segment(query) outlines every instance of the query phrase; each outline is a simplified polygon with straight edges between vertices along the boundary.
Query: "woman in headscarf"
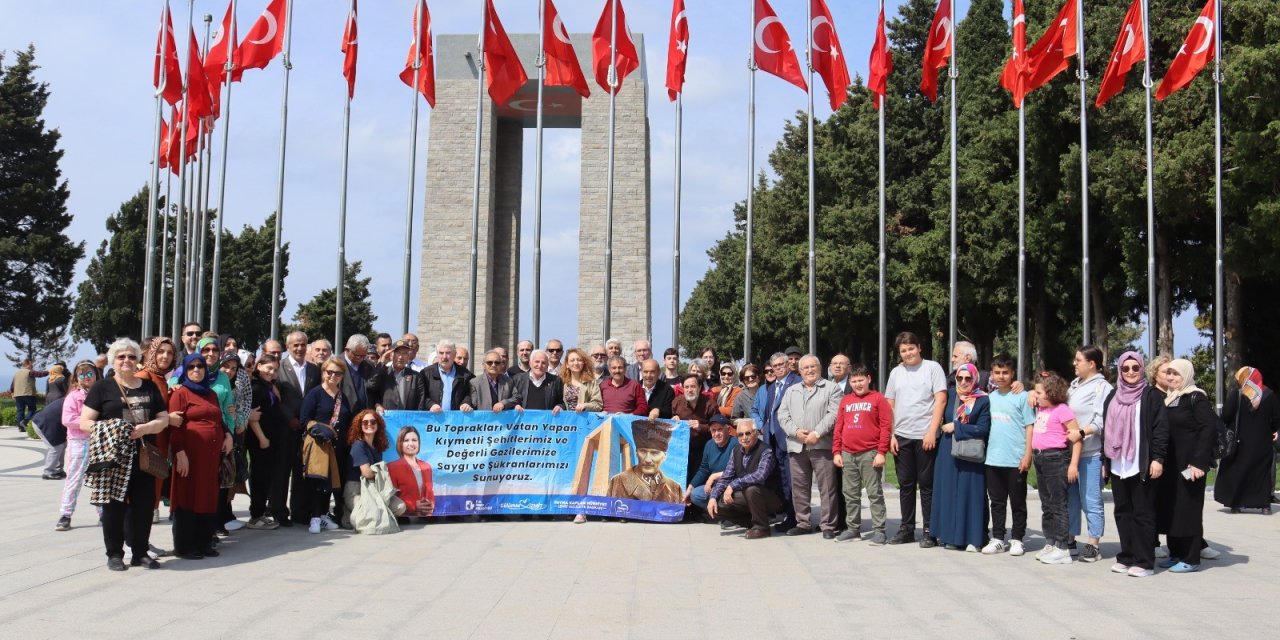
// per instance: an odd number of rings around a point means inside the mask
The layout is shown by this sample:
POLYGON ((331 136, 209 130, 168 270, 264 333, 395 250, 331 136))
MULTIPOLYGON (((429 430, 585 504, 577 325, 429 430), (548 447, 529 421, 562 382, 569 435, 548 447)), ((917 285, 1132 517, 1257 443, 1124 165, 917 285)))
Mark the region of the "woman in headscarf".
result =
POLYGON ((1160 372, 1168 389, 1165 401, 1170 434, 1169 450, 1166 456, 1168 470, 1162 476, 1157 498, 1157 532, 1166 535, 1170 557, 1160 562, 1160 566, 1176 573, 1194 572, 1199 569, 1203 539, 1203 508, 1207 472, 1213 464, 1213 447, 1216 435, 1215 422, 1217 418, 1204 391, 1195 386, 1193 364, 1185 359, 1174 359, 1160 372))
POLYGON ((719 414, 727 417, 731 416, 734 401, 743 388, 735 383, 735 370, 732 362, 726 361, 720 364, 719 376, 720 384, 712 388, 719 414))
POLYGON ((1117 386, 1107 397, 1104 406, 1104 436, 1103 451, 1113 491, 1114 513, 1121 548, 1110 571, 1136 577, 1147 577, 1153 575, 1155 556, 1151 541, 1156 535, 1156 510, 1155 503, 1157 483, 1162 474, 1167 454, 1169 434, 1164 402, 1164 393, 1147 381, 1142 355, 1129 351, 1121 355, 1117 365, 1119 375, 1117 386))
POLYGON ((978 370, 973 364, 965 363, 955 370, 956 386, 948 390, 948 400, 944 410, 942 430, 943 436, 939 439, 933 477, 933 500, 931 510, 931 532, 947 549, 962 549, 975 553, 986 544, 987 507, 984 463, 958 459, 952 456, 953 442, 973 439, 986 440, 991 428, 990 400, 978 386, 978 370))
POLYGON ((245 450, 245 437, 252 411, 252 388, 249 374, 244 370, 238 351, 228 351, 224 350, 219 361, 220 377, 226 379, 232 387, 234 416, 231 421, 234 426, 232 430, 233 448, 232 456, 236 471, 233 486, 223 489, 218 519, 223 523, 222 527, 228 531, 235 531, 244 527, 245 523, 238 520, 232 508, 232 501, 237 490, 246 493, 245 485, 248 481, 248 462, 245 450))
POLYGON ((1264 385, 1261 372, 1255 368, 1246 366, 1236 371, 1235 378, 1239 385, 1238 392, 1227 394, 1222 418, 1225 423, 1236 430, 1237 445, 1234 454, 1221 460, 1221 464, 1214 487, 1215 500, 1238 514, 1242 508, 1259 509, 1266 515, 1271 514, 1272 476, 1276 438, 1280 427, 1280 404, 1271 390, 1264 385))
POLYGON ((171 487, 171 507, 174 515, 173 534, 175 556, 185 559, 198 559, 220 555, 211 544, 218 523, 220 456, 232 449, 231 435, 225 428, 217 397, 211 386, 208 365, 201 354, 190 354, 184 359, 179 384, 170 394, 169 409, 182 415, 181 423, 171 431, 170 444, 175 456, 171 487))
MULTIPOLYGON (((148 339, 144 342, 141 366, 137 376, 151 381, 159 391, 167 407, 170 394, 168 382, 170 373, 176 365, 177 349, 170 337, 156 336, 148 339)), ((156 478, 157 489, 153 509, 158 516, 158 509, 161 498, 167 497, 167 487, 169 481, 156 478)), ((169 430, 167 429, 156 436, 156 445, 166 457, 170 457, 169 430)), ((181 425, 182 415, 169 414, 170 428, 181 425)))

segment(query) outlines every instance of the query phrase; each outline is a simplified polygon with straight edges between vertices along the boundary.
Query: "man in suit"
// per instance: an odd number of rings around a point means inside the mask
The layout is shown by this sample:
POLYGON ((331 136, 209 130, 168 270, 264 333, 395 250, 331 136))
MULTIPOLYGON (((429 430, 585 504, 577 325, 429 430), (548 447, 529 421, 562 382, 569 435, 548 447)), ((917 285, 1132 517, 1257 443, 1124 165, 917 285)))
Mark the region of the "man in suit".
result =
POLYGON ((675 392, 672 387, 660 379, 660 367, 656 361, 650 358, 640 363, 639 380, 646 399, 650 419, 673 419, 673 402, 675 398, 675 392))
MULTIPOLYGON (((279 444, 290 451, 293 462, 292 491, 287 512, 271 514, 283 526, 292 526, 292 522, 307 523, 310 515, 307 505, 310 496, 303 480, 299 452, 302 426, 298 419, 301 405, 305 396, 311 389, 320 384, 320 368, 306 359, 309 345, 307 334, 296 330, 286 337, 287 355, 282 355, 275 387, 279 390, 282 410, 289 420, 289 428, 284 436, 288 440, 279 444)), ((274 339, 264 343, 263 352, 274 355, 282 351, 281 345, 274 339)), ((284 505, 285 501, 271 498, 269 503, 284 505)))
POLYGON ((408 365, 414 354, 413 348, 403 339, 395 342, 390 353, 390 361, 377 368, 372 385, 373 391, 371 401, 380 413, 385 410, 426 410, 426 391, 424 379, 411 369, 408 365))
POLYGON ((428 399, 427 404, 429 410, 436 413, 456 410, 471 411, 473 407, 470 382, 473 375, 469 370, 456 364, 456 344, 449 340, 441 340, 436 347, 437 361, 422 372, 426 383, 428 399))
POLYGON ((477 408, 497 412, 514 408, 518 403, 515 398, 512 378, 506 372, 507 365, 500 352, 495 348, 485 353, 482 360, 483 374, 472 378, 470 382, 472 399, 477 408))
POLYGON ((517 363, 510 367, 510 375, 513 377, 520 373, 527 373, 530 369, 530 357, 535 347, 533 343, 526 339, 519 342, 516 346, 517 363))
POLYGON ((369 396, 377 372, 374 364, 367 357, 372 345, 364 334, 354 334, 348 338, 342 356, 347 366, 347 373, 343 378, 341 387, 342 399, 353 415, 373 406, 369 396))
MULTIPOLYGON (((775 380, 759 387, 751 411, 751 418, 759 428, 762 444, 770 448, 774 453, 776 460, 788 461, 786 435, 778 420, 777 413, 783 395, 786 389, 801 382, 800 374, 791 372, 787 355, 779 352, 772 355, 769 360, 769 367, 775 380)), ((783 506, 787 513, 787 518, 778 528, 784 532, 796 526, 791 497, 791 478, 788 464, 779 464, 782 477, 782 486, 785 496, 783 506)))
POLYGON ((634 359, 632 364, 628 365, 627 372, 628 377, 634 379, 639 378, 641 364, 652 357, 652 352, 651 343, 646 340, 636 340, 633 344, 633 353, 634 359))
POLYGON ((849 374, 851 369, 851 363, 849 358, 841 352, 833 356, 829 364, 830 380, 835 383, 840 390, 841 396, 846 395, 852 392, 852 387, 849 374))
POLYGON ((547 341, 544 350, 549 360, 549 364, 548 373, 558 376, 564 351, 564 347, 561 340, 553 338, 547 341))
POLYGON ((550 357, 545 351, 535 350, 530 357, 530 372, 517 375, 513 382, 513 393, 516 403, 515 407, 519 412, 525 409, 536 410, 549 410, 555 413, 559 412, 563 403, 563 382, 557 375, 549 373, 550 357))

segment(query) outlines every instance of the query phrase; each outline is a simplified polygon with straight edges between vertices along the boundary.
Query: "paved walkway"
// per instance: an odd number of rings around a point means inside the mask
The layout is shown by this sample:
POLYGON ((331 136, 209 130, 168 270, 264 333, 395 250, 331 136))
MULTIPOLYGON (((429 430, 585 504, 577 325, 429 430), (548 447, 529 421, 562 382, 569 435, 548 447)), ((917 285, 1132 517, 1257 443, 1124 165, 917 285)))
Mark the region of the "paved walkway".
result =
MULTIPOLYGON (((164 560, 162 570, 107 571, 100 535, 86 489, 70 532, 53 532, 61 483, 39 479, 43 446, 6 427, 0 434, 0 486, 6 522, 0 540, 0 637, 340 637, 524 638, 621 636, 647 638, 868 637, 1113 638, 1271 635, 1269 618, 1280 592, 1274 580, 1280 573, 1280 518, 1229 514, 1210 502, 1204 515, 1210 539, 1224 554, 1193 576, 1162 573, 1142 581, 1107 572, 1118 548, 1110 515, 1102 563, 1042 566, 1031 557, 987 556, 911 546, 874 548, 862 543, 835 544, 815 536, 748 541, 709 525, 678 524, 531 522, 441 523, 376 538, 341 532, 309 535, 304 528, 237 532, 221 547, 222 557, 200 561, 164 560)), ((172 543, 166 521, 154 527, 151 542, 167 549, 172 543)), ((890 533, 897 527, 896 493, 889 498, 890 533)), ((1029 548, 1040 548, 1039 527, 1033 527, 1029 548)), ((244 519, 248 503, 242 495, 235 506, 244 519)), ((1032 525, 1038 524, 1038 503, 1032 501, 1032 525)))

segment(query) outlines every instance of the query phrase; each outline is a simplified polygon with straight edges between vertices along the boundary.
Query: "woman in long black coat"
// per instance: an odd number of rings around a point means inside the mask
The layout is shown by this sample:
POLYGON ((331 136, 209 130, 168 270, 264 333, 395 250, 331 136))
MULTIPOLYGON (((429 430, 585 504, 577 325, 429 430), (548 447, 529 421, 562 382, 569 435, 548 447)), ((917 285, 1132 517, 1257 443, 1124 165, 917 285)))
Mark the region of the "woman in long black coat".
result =
POLYGON ((1203 509, 1207 472, 1212 467, 1217 418, 1205 393, 1194 384, 1194 369, 1189 360, 1178 359, 1170 362, 1161 372, 1168 388, 1165 404, 1170 436, 1165 468, 1160 480, 1157 501, 1157 533, 1166 534, 1170 557, 1158 563, 1176 574, 1198 571, 1203 538, 1203 509))
POLYGON ((1214 500, 1236 512, 1243 508, 1261 509, 1264 514, 1271 514, 1270 500, 1272 493, 1272 469, 1274 465, 1275 438, 1280 425, 1280 403, 1273 392, 1263 384, 1261 373, 1253 367, 1243 367, 1235 374, 1240 386, 1238 392, 1228 393, 1222 418, 1227 425, 1235 427, 1238 444, 1233 455, 1222 460, 1214 488, 1214 500))

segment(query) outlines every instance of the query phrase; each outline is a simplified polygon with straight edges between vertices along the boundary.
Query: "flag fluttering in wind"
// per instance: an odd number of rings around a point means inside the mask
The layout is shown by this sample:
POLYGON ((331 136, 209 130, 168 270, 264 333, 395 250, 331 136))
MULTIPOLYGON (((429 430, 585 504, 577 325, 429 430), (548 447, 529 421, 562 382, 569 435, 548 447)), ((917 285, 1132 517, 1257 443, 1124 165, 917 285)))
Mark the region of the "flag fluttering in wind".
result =
POLYGON ((528 77, 516 51, 498 17, 492 0, 487 0, 486 6, 484 55, 486 70, 486 82, 489 95, 498 106, 505 105, 528 81, 528 77))
POLYGON ((755 14, 753 60, 758 68, 776 76, 807 91, 808 88, 789 35, 767 0, 755 0, 755 14))
POLYGON ((245 69, 261 69, 266 67, 272 59, 283 51, 287 25, 286 20, 287 0, 272 0, 248 32, 236 50, 237 68, 233 73, 233 81, 239 81, 245 69))
POLYGON ((671 19, 667 61, 666 85, 670 101, 675 101, 678 94, 682 93, 688 56, 689 32, 684 0, 674 0, 671 19))
POLYGON ((1134 0, 1123 20, 1119 34, 1103 78, 1095 104, 1100 107, 1124 89, 1127 75, 1133 66, 1144 59, 1146 31, 1142 15, 1142 0, 1134 0))
POLYGON ((425 0, 417 0, 413 23, 414 37, 408 52, 405 65, 399 76, 404 83, 422 94, 430 106, 435 108, 434 53, 431 30, 431 19, 425 0), (418 65, 417 74, 417 84, 415 88, 415 65, 418 65))
POLYGON ((867 85, 869 90, 877 96, 874 103, 877 109, 881 108, 887 92, 887 79, 893 68, 892 55, 887 45, 887 38, 885 29, 884 8, 881 6, 877 23, 877 29, 870 58, 868 81, 867 85))
POLYGON ((937 69, 947 66, 949 58, 954 54, 954 23, 951 14, 951 0, 939 0, 926 42, 923 59, 923 70, 920 88, 922 93, 935 103, 937 99, 938 75, 937 69))
POLYGON ((236 51, 236 25, 230 2, 223 20, 206 54, 204 62, 204 71, 209 83, 209 89, 212 101, 212 111, 215 118, 220 117, 221 88, 226 79, 226 67, 229 55, 232 60, 233 74, 238 64, 238 55, 236 51))
POLYGON ((590 96, 589 88, 567 30, 551 0, 546 0, 544 16, 543 33, 545 64, 544 84, 548 86, 564 86, 573 87, 579 95, 585 98, 590 96))
POLYGON ((830 105, 833 111, 838 109, 846 100, 851 81, 845 59, 830 12, 824 0, 811 0, 811 11, 812 19, 810 24, 812 49, 811 56, 811 64, 822 79, 828 91, 830 105))
POLYGON ((640 66, 638 53, 626 22, 625 12, 621 0, 606 0, 605 7, 593 33, 593 68, 596 81, 601 88, 610 93, 618 93, 626 77, 640 66), (611 58, 616 71, 616 86, 611 87, 609 75, 611 58), (617 8, 616 23, 616 38, 611 37, 614 32, 614 8, 615 4, 617 8), (616 41, 616 45, 611 45, 611 40, 616 41))
POLYGON ((1188 84, 1213 58, 1216 53, 1215 3, 1219 0, 1208 0, 1201 14, 1196 20, 1161 82, 1155 95, 1157 99, 1162 100, 1188 84))
POLYGON ((1047 30, 1027 54, 1029 68, 1026 82, 1025 93, 1029 93, 1045 84, 1069 67, 1068 60, 1077 54, 1077 0, 1067 0, 1047 30))
POLYGON ((1026 21, 1023 0, 1014 0, 1013 5, 1012 53, 1003 70, 1000 82, 1002 86, 1010 92, 1015 106, 1021 108, 1027 91, 1027 80, 1029 69, 1026 48, 1026 21))
POLYGON ((162 12, 161 28, 157 40, 155 59, 153 71, 153 84, 168 104, 173 105, 177 104, 182 98, 183 82, 181 67, 176 50, 176 44, 170 11, 167 2, 162 12))

